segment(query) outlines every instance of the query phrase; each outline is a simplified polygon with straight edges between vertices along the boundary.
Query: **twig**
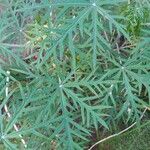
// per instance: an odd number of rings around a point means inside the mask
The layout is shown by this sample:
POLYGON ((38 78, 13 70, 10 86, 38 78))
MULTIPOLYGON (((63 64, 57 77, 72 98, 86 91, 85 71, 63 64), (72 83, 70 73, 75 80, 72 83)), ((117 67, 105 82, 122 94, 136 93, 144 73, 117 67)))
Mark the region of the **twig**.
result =
POLYGON ((113 30, 112 33, 111 40, 110 38, 110 43, 112 43, 115 36, 115 30, 113 30))
POLYGON ((24 48, 26 45, 13 44, 5 43, 1 43, 2 46, 12 47, 17 48, 24 48))
MULTIPOLYGON (((7 71, 6 83, 5 96, 8 97, 9 89, 8 85, 9 81, 10 71, 7 71)), ((8 108, 6 104, 4 105, 4 109, 9 119, 10 117, 11 119, 11 115, 9 111, 8 112, 8 108)), ((19 134, 20 139, 21 137, 21 141, 26 149, 27 146, 25 140, 23 139, 21 134, 19 134)), ((16 131, 19 131, 19 129, 15 123, 13 126, 16 131)))
POLYGON ((109 39, 107 34, 105 30, 104 33, 104 35, 107 41, 109 42, 109 39))
MULTIPOLYGON (((118 48, 120 49, 122 49, 135 47, 135 45, 125 45, 127 46, 122 46, 118 48)), ((117 50, 117 48, 115 49, 113 50, 117 50)))
MULTIPOLYGON (((103 139, 97 142, 88 149, 88 150, 92 150, 95 146, 107 140, 119 135, 127 131, 137 124, 137 122, 135 122, 127 128, 118 133, 114 134, 103 139)), ((140 118, 140 121, 142 119, 144 115, 147 110, 147 107, 146 107, 143 112, 140 118)))

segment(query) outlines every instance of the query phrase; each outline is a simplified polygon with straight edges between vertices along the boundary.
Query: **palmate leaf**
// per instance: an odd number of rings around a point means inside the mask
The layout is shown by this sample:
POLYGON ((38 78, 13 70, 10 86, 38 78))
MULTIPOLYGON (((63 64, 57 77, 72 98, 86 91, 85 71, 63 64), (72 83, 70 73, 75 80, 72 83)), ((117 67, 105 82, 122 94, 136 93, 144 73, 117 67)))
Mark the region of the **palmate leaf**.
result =
MULTIPOLYGON (((99 85, 101 85, 103 81, 99 80, 95 80, 91 78, 92 76, 92 74, 87 77, 88 78, 82 79, 78 79, 73 82, 72 81, 68 81, 72 78, 71 74, 61 83, 63 92, 67 95, 66 100, 70 98, 71 98, 72 101, 74 105, 74 109, 75 107, 78 111, 78 105, 79 105, 81 110, 83 122, 83 124, 85 124, 85 120, 88 127, 89 127, 92 122, 90 121, 91 119, 89 118, 92 118, 95 126, 97 129, 98 125, 98 122, 104 126, 107 127, 106 123, 105 122, 101 117, 101 113, 99 111, 102 109, 106 109, 111 107, 107 106, 98 105, 96 106, 89 105, 84 101, 82 100, 83 96, 81 98, 80 95, 82 94, 77 95, 74 91, 70 90, 74 87, 77 87, 81 92, 85 90, 79 86, 82 86, 87 87, 92 93, 96 95, 95 98, 95 99, 100 97, 98 95, 94 90, 94 86, 95 87, 99 89, 99 85), (88 116, 84 117, 86 113, 87 115, 88 116)), ((92 102, 93 101, 90 102, 90 96, 89 98, 88 98, 89 97, 85 98, 87 102, 88 100, 91 104, 92 102)))
MULTIPOLYGON (((47 51, 46 56, 42 62, 41 66, 54 52, 55 52, 56 48, 60 43, 61 46, 62 42, 62 39, 63 41, 66 37, 67 36, 72 34, 72 32, 73 32, 80 21, 80 20, 84 20, 83 19, 89 12, 90 8, 86 8, 81 12, 80 12, 79 16, 74 19, 71 25, 70 24, 68 28, 67 26, 67 28, 58 40, 55 41, 57 42, 54 42, 52 47, 48 50, 47 51)), ((69 38, 69 40, 71 40, 69 43, 73 40, 69 38)), ((72 51, 72 46, 71 49, 72 51)), ((75 57, 74 55, 72 56, 75 57)), ((73 54, 75 53, 71 53, 73 54)))
MULTIPOLYGON (((50 122, 56 126, 53 129, 54 132, 50 135, 49 140, 55 140, 56 135, 58 135, 58 141, 56 139, 56 143, 58 142, 58 147, 62 147, 62 145, 64 149, 82 149, 78 140, 76 142, 76 139, 87 140, 86 136, 90 134, 86 127, 84 127, 84 123, 86 126, 91 127, 93 124, 97 129, 99 124, 104 126, 107 127, 107 125, 104 120, 103 117, 105 115, 100 112, 111 107, 107 106, 97 105, 93 106, 89 104, 90 102, 91 104, 92 100, 99 98, 96 96, 92 98, 83 98, 81 97, 77 94, 72 91, 72 88, 76 86, 77 83, 72 81, 72 77, 75 73, 71 73, 65 78, 67 79, 61 80, 59 77, 58 80, 59 84, 56 83, 55 96, 54 95, 50 95, 50 97, 52 98, 48 99, 52 101, 48 104, 47 103, 45 104, 49 107, 45 107, 45 109, 49 109, 50 107, 50 103, 53 104, 53 101, 54 102, 59 105, 53 105, 54 107, 58 107, 57 110, 56 115, 50 122), (82 118, 81 124, 76 121, 81 119, 80 116, 78 116, 74 115, 74 111, 81 112, 82 114, 82 118), (61 114, 60 116, 58 115, 61 114)), ((98 84, 101 84, 97 81, 92 81, 90 78, 93 76, 91 74, 89 77, 81 80, 81 82, 78 78, 79 82, 79 86, 83 85, 86 86, 90 86, 95 82, 95 87, 97 83, 98 84), (85 85, 83 84, 86 83, 85 85)), ((51 86, 52 80, 47 80, 51 86)), ((43 115, 48 119, 48 117, 46 117, 44 113, 40 113, 43 115)), ((92 86, 91 89, 93 88, 92 86)))
MULTIPOLYGON (((85 140, 87 139, 83 137, 82 134, 84 135, 83 133, 89 134, 88 130, 87 130, 75 122, 72 118, 73 117, 71 113, 71 112, 68 111, 68 107, 70 107, 70 109, 74 109, 73 108, 69 106, 66 98, 63 92, 63 88, 60 88, 60 94, 61 92, 60 97, 61 95, 60 100, 60 107, 59 105, 61 112, 62 110, 62 116, 58 118, 58 121, 61 122, 54 132, 54 134, 52 135, 61 135, 60 136, 59 144, 62 145, 63 145, 64 149, 69 149, 67 150, 81 148, 75 141, 74 137, 77 137, 85 140), (76 133, 80 133, 81 134, 76 134, 76 133), (63 135, 62 133, 63 131, 63 135)), ((50 139, 53 138, 53 136, 52 137, 50 135, 50 139)))
MULTIPOLYGON (((116 60, 112 60, 112 58, 110 61, 115 67, 107 72, 106 75, 109 79, 110 77, 114 80, 121 80, 117 83, 118 85, 118 86, 122 88, 121 92, 124 96, 124 100, 120 110, 118 114, 117 113, 117 118, 123 116, 123 114, 129 115, 127 120, 137 120, 138 122, 142 109, 140 108, 143 108, 148 105, 145 103, 143 98, 140 97, 144 85, 146 89, 149 89, 149 83, 148 82, 146 83, 141 76, 146 76, 150 73, 146 72, 149 67, 149 62, 147 57, 147 59, 143 59, 141 56, 137 47, 134 50, 135 53, 132 54, 124 64, 119 64, 116 60), (130 113, 127 111, 131 111, 130 113)), ((106 101, 108 98, 109 97, 106 97, 106 101)), ((149 90, 148 91, 148 96, 149 94, 149 90)), ((121 96, 120 99, 122 99, 121 96)))
MULTIPOLYGON (((90 37, 87 39, 91 41, 91 45, 93 58, 92 59, 93 67, 95 68, 97 56, 98 51, 101 49, 105 49, 104 45, 108 47, 110 50, 110 45, 108 41, 101 36, 102 35, 97 33, 100 31, 101 32, 105 31, 105 28, 102 27, 103 23, 98 20, 103 18, 106 19, 117 28, 118 32, 121 32, 125 37, 129 39, 129 38, 125 31, 124 30, 123 26, 116 22, 114 18, 107 13, 107 10, 102 9, 98 2, 94 3, 84 2, 83 3, 88 5, 88 7, 85 5, 79 5, 81 6, 76 5, 78 2, 74 4, 74 2, 70 2, 64 1, 64 3, 60 3, 54 2, 56 3, 48 4, 54 6, 55 9, 59 9, 59 15, 61 11, 62 10, 63 15, 59 18, 57 23, 53 25, 53 27, 48 26, 49 29, 56 27, 59 25, 61 30, 64 31, 61 36, 54 40, 53 45, 47 48, 45 57, 44 58, 42 62, 37 66, 39 67, 45 63, 49 58, 49 57, 53 55, 56 61, 57 59, 56 50, 58 46, 60 46, 60 48, 61 58, 64 52, 65 45, 64 42, 68 36, 67 42, 68 41, 69 48, 74 61, 73 60, 74 67, 75 69, 75 59, 76 55, 75 50, 78 49, 73 39, 74 39, 74 33, 77 29, 79 24, 79 30, 83 38, 86 36, 85 28, 82 27, 86 27, 87 23, 86 19, 90 18, 91 20, 92 18, 92 26, 90 27, 93 33, 91 35, 91 31, 89 29, 88 33, 90 37), (74 9, 82 8, 80 12, 76 15, 71 17, 72 18, 68 21, 72 23, 70 25, 65 23, 68 23, 66 22, 61 22, 62 18, 64 20, 65 15, 67 15, 67 9, 69 12, 70 7, 66 5, 65 6, 65 2, 76 7, 74 9), (60 6, 63 8, 64 9, 61 9, 60 6), (64 10, 65 8, 65 13, 64 10), (67 29, 66 27, 67 24, 67 29)), ((114 4, 118 5, 120 1, 115 1, 114 4)), ((52 36, 51 35, 53 34, 49 34, 47 38, 51 38, 52 36)), ((42 41, 45 43, 46 39, 42 41)), ((75 35, 76 36, 79 34, 75 35)))
MULTIPOLYGON (((49 141, 49 138, 39 133, 38 132, 39 129, 44 129, 48 126, 51 126, 48 128, 53 129, 52 125, 49 125, 53 122, 53 118, 51 116, 51 120, 50 122, 48 121, 42 120, 42 123, 41 121, 36 123, 36 122, 38 119, 38 118, 33 121, 35 121, 34 124, 29 120, 32 118, 33 119, 35 114, 34 111, 33 107, 30 107, 30 115, 32 111, 32 113, 31 118, 29 116, 28 119, 26 118, 21 114, 28 114, 28 109, 25 108, 26 106, 27 105, 33 101, 34 103, 37 101, 42 99, 44 97, 34 97, 36 94, 35 90, 30 90, 28 91, 30 92, 25 94, 23 91, 27 88, 20 87, 22 92, 22 97, 21 96, 12 98, 11 96, 11 100, 13 101, 22 98, 22 100, 21 104, 18 106, 16 105, 14 106, 18 108, 13 109, 9 108, 13 114, 11 114, 11 118, 7 121, 3 119, 5 121, 1 121, 1 135, 2 135, 6 136, 2 140, 3 144, 10 149, 19 149, 19 144, 13 143, 13 141, 17 141, 20 142, 21 140, 20 135, 24 136, 29 136, 34 135, 30 138, 36 138, 40 137, 41 139, 49 141), (18 131, 12 131, 14 130, 13 127, 14 124, 20 125, 22 117, 24 118, 24 122, 26 120, 30 122, 23 127, 18 129, 20 130, 18 131)), ((13 91, 8 95, 7 99, 8 101, 8 97, 10 100, 10 96, 15 92, 13 91)), ((2 108, 6 102, 6 101, 5 98, 1 106, 2 108)), ((17 91, 18 93, 18 90, 14 91, 16 92, 17 91)), ((14 93, 13 97, 15 95, 14 93)), ((36 109, 38 109, 37 106, 36 109)), ((4 118, 6 119, 5 116, 4 118)))

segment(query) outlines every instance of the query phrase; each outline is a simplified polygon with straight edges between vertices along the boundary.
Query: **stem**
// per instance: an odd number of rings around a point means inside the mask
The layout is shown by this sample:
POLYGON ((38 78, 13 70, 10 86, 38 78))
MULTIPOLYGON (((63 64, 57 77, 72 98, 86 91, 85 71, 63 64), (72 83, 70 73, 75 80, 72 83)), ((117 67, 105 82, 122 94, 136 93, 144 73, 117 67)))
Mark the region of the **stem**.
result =
MULTIPOLYGON (((95 146, 107 140, 117 136, 121 134, 122 134, 127 131, 133 127, 138 123, 136 122, 135 122, 127 128, 118 133, 114 134, 103 139, 97 142, 88 149, 88 150, 92 150, 95 146)), ((148 108, 146 107, 143 112, 140 118, 140 121, 142 119, 144 115, 148 108)))

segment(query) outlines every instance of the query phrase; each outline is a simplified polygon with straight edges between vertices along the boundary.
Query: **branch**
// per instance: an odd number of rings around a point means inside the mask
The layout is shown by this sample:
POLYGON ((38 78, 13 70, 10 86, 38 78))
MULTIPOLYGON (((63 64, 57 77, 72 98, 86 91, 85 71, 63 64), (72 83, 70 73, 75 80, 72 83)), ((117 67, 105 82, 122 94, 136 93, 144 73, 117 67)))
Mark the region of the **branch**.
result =
MULTIPOLYGON (((92 150, 95 146, 107 140, 117 136, 121 134, 122 134, 127 131, 133 127, 138 123, 136 122, 135 122, 127 128, 118 133, 114 134, 103 139, 97 142, 88 149, 88 150, 92 150)), ((148 108, 146 107, 143 112, 140 118, 140 121, 142 119, 144 115, 148 108)))

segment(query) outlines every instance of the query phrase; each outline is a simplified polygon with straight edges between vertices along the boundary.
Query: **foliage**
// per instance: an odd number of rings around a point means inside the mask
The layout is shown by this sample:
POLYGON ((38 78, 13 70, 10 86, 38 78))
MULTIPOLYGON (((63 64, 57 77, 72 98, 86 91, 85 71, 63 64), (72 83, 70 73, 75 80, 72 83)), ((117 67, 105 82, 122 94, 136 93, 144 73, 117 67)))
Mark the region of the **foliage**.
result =
POLYGON ((150 52, 150 45, 149 14, 150 4, 149 0, 135 0, 132 4, 125 0, 43 0, 0 0, 0 79, 0 107, 1 111, 0 122, 0 141, 6 149, 20 149, 21 143, 21 134, 27 145, 27 149, 40 149, 44 150, 53 149, 62 149, 66 150, 83 149, 88 149, 91 138, 92 132, 105 129, 113 131, 117 128, 119 122, 128 125, 135 121, 140 121, 140 117, 145 107, 149 107, 150 93, 150 72, 150 60, 149 56, 150 52), (9 95, 5 97, 5 83, 7 75, 6 71, 10 71, 9 95), (9 119, 4 109, 6 103, 12 116, 9 119), (19 131, 14 130, 13 125, 17 124, 19 131))

